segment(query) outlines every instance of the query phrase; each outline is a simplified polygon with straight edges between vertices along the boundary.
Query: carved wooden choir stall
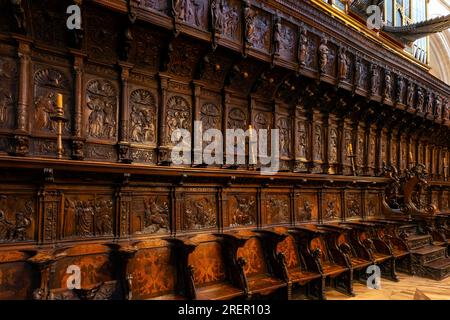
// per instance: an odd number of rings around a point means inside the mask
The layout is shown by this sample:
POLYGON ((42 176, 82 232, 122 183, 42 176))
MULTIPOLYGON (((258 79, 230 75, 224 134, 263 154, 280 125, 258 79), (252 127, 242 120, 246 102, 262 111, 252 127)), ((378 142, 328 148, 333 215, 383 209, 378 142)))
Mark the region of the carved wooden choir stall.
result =
MULTIPOLYGON (((84 0, 0 0, 0 299, 235 299, 268 298, 290 299, 302 296, 323 300, 331 287, 352 297, 354 281, 366 281, 370 264, 380 266, 383 277, 397 282, 397 271, 440 280, 450 275, 449 241, 450 237, 449 126, 450 88, 429 74, 427 67, 403 51, 403 46, 383 32, 377 35, 356 20, 350 25, 324 11, 322 1, 284 0, 84 0), (262 174, 266 158, 252 159, 247 138, 243 164, 175 164, 170 156, 175 144, 171 136, 178 128, 189 131, 194 146, 194 121, 200 121, 202 129, 279 130, 279 171, 271 175, 262 174), (68 29, 66 8, 73 4, 80 8, 81 28, 68 29), (70 285, 79 274, 80 286, 70 285)), ((208 144, 192 150, 192 160, 208 144)))

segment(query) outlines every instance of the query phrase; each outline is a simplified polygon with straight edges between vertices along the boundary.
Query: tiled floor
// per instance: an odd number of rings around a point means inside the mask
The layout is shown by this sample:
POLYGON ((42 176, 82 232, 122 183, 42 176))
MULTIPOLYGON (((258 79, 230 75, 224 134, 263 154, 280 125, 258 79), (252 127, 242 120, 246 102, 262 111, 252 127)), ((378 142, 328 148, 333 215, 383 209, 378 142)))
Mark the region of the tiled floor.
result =
POLYGON ((328 288, 326 294, 328 300, 413 300, 417 289, 426 296, 432 300, 450 300, 450 277, 441 281, 437 281, 414 276, 410 276, 406 274, 398 273, 400 281, 396 282, 384 279, 381 280, 381 290, 370 289, 365 285, 359 282, 354 281, 354 291, 356 295, 355 297, 349 297, 336 291, 328 288))

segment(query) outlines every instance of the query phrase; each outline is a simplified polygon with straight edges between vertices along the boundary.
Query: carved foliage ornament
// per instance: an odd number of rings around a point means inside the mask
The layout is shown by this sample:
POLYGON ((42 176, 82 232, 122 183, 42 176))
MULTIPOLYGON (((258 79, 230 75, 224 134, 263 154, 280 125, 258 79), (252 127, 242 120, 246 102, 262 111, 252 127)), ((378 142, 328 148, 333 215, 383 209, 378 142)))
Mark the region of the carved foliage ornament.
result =
POLYGON ((91 80, 87 85, 86 94, 86 101, 87 107, 90 111, 88 118, 88 135, 92 138, 107 140, 115 139, 116 135, 116 123, 117 101, 117 95, 115 87, 110 81, 100 79, 91 80))

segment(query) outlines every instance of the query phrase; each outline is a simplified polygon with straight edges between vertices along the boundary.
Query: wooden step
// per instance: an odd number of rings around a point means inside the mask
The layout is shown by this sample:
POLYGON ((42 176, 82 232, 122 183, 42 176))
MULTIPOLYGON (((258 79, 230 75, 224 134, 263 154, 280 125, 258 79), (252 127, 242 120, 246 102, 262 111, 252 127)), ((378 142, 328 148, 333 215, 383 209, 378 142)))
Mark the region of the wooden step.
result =
POLYGON ((413 258, 414 262, 423 265, 442 258, 446 258, 446 248, 439 246, 428 245, 428 246, 413 250, 410 252, 413 254, 413 258))
POLYGON ((413 234, 415 235, 409 235, 406 239, 407 242, 409 246, 412 250, 429 245, 432 243, 432 237, 429 235, 419 235, 413 234))
POLYGON ((441 280, 450 276, 450 258, 443 258, 425 264, 424 266, 425 276, 429 277, 435 280, 441 280))

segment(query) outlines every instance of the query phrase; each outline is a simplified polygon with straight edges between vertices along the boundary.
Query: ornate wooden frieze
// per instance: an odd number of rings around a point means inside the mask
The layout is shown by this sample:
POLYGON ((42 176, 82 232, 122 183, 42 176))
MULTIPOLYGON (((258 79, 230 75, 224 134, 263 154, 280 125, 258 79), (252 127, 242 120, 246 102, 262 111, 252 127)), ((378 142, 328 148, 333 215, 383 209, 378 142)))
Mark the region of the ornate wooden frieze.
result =
POLYGON ((90 143, 84 145, 84 154, 86 158, 86 159, 102 161, 116 162, 118 158, 117 151, 114 146, 110 145, 94 144, 90 144, 90 143))
POLYGON ((59 191, 52 188, 48 188, 44 187, 39 193, 39 211, 41 215, 41 228, 39 231, 39 241, 44 243, 57 241, 59 238, 59 234, 58 225, 61 220, 59 213, 61 209, 61 195, 59 191))
POLYGON ((365 200, 366 207, 365 212, 365 216, 369 218, 371 218, 376 217, 381 215, 380 197, 380 193, 370 192, 368 194, 367 192, 367 197, 365 200))

